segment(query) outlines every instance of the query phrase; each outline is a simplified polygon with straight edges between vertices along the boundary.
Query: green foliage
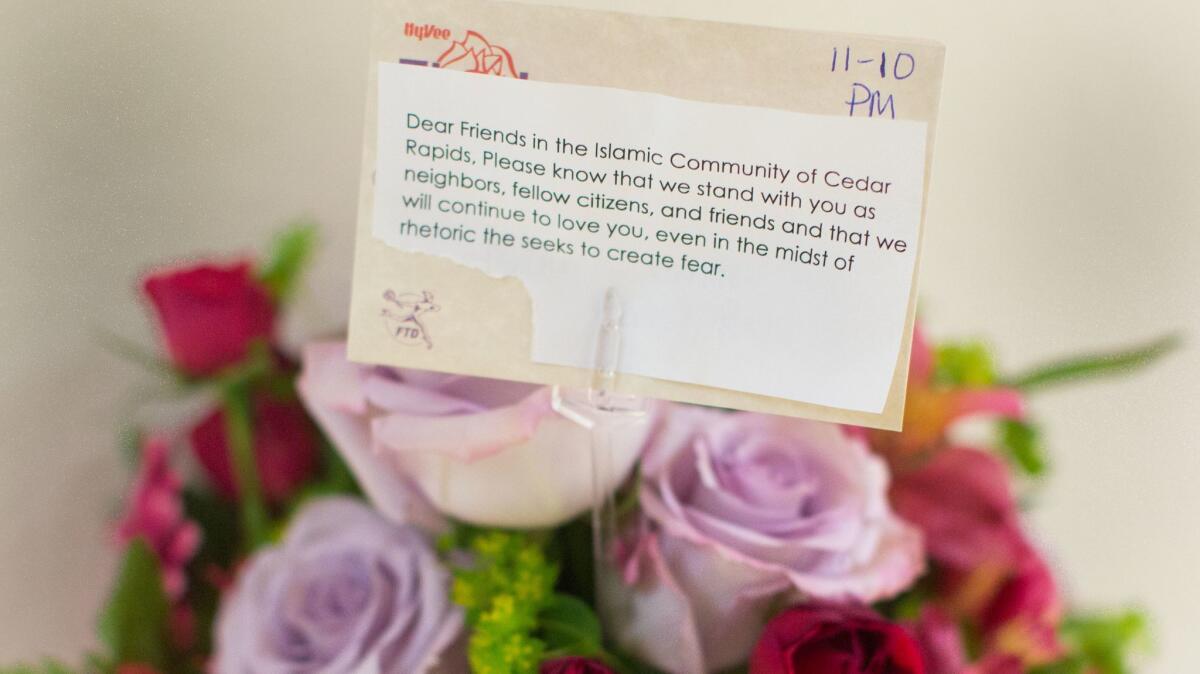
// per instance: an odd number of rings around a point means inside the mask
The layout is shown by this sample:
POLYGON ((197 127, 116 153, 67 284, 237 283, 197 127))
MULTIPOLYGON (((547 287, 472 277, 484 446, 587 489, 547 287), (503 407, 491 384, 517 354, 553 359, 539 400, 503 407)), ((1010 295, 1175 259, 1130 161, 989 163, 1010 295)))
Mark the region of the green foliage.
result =
POLYGON ((1001 420, 999 423, 1000 447, 1013 465, 1026 475, 1032 477, 1039 477, 1047 473, 1048 461, 1045 449, 1040 440, 1040 432, 1037 427, 1027 421, 1015 420, 1001 420))
POLYGON ((238 515, 236 506, 213 490, 205 487, 190 485, 184 488, 181 494, 186 518, 196 522, 203 532, 198 551, 192 559, 190 566, 198 573, 203 567, 216 566, 222 568, 231 568, 237 556, 238 538, 238 515))
POLYGON ((99 633, 114 662, 140 662, 165 670, 169 658, 167 631, 169 603, 163 587, 159 565, 154 553, 144 541, 136 539, 126 549, 112 594, 100 617, 99 633))
POLYGON ((553 538, 550 543, 548 553, 558 564, 561 569, 555 591, 575 596, 590 604, 595 604, 595 578, 592 529, 590 525, 590 515, 585 513, 555 530, 553 538))
MULTIPOLYGON (((1082 356, 1043 365, 1021 375, 1002 380, 997 376, 992 357, 985 345, 977 341, 941 344, 936 347, 934 381, 941 385, 973 388, 1005 384, 1026 392, 1059 383, 1128 372, 1151 363, 1178 347, 1179 339, 1173 335, 1128 350, 1082 356)), ((998 447, 1017 470, 1028 477, 1041 477, 1048 471, 1048 458, 1037 427, 1027 421, 1001 420, 998 426, 998 447)))
POLYGON ((297 221, 278 234, 273 243, 260 272, 260 280, 276 301, 281 303, 290 297, 301 274, 314 249, 317 239, 317 228, 314 222, 297 221))
POLYGON ((1037 669, 1033 674, 1130 674, 1134 671, 1129 663, 1130 652, 1145 649, 1149 640, 1146 618, 1138 611, 1126 611, 1115 615, 1072 615, 1065 620, 1061 628, 1061 635, 1068 648, 1068 656, 1058 662, 1037 669))
POLYGON ((214 569, 227 570, 233 568, 239 545, 238 512, 236 506, 210 489, 186 487, 182 495, 186 516, 197 523, 204 533, 198 550, 187 567, 189 582, 187 600, 192 609, 195 620, 195 653, 209 653, 212 648, 212 628, 220 599, 220 593, 208 575, 214 569))
POLYGON ((225 434, 230 452, 230 458, 237 487, 240 512, 240 520, 244 551, 250 553, 270 541, 271 520, 262 493, 262 487, 254 452, 254 426, 249 385, 241 381, 223 386, 222 397, 225 426, 225 434))
POLYGON ((1167 335, 1145 344, 1124 350, 1080 356, 1041 365, 1010 379, 1009 384, 1026 392, 1061 383, 1105 376, 1124 374, 1146 366, 1177 349, 1182 341, 1177 335, 1167 335))
POLYGON ((541 546, 526 535, 495 530, 465 534, 467 548, 474 557, 471 567, 455 569, 452 594, 455 601, 466 609, 467 621, 472 630, 468 646, 468 655, 472 670, 478 674, 534 674, 546 651, 546 642, 535 636, 539 615, 550 603, 558 570, 546 558, 541 546))
POLYGON ((558 571, 546 558, 540 545, 524 534, 497 530, 484 530, 477 533, 469 533, 466 547, 474 557, 472 567, 455 570, 454 596, 456 601, 466 609, 469 623, 478 622, 484 614, 493 609, 495 598, 510 595, 521 603, 520 611, 536 616, 536 611, 530 612, 531 608, 540 609, 549 599, 558 571))
POLYGON ((588 604, 575 596, 554 592, 559 570, 547 557, 543 537, 530 533, 464 528, 439 542, 442 549, 464 548, 473 559, 469 565, 454 569, 453 599, 465 609, 471 634, 468 646, 468 655, 472 670, 478 674, 534 674, 543 659, 573 655, 613 660, 603 649, 600 622, 588 604))
POLYGON ((914 585, 894 598, 876 604, 875 609, 882 615, 895 622, 915 622, 919 617, 923 608, 933 599, 935 593, 932 587, 932 577, 929 573, 919 578, 914 585))
POLYGON ((936 348, 934 378, 935 382, 945 385, 972 387, 985 387, 996 383, 996 375, 991 354, 984 343, 976 341, 939 344, 936 348))
POLYGON ((574 596, 562 594, 554 594, 539 616, 541 633, 546 643, 549 657, 570 655, 596 657, 603 654, 601 626, 599 620, 589 605, 574 596))

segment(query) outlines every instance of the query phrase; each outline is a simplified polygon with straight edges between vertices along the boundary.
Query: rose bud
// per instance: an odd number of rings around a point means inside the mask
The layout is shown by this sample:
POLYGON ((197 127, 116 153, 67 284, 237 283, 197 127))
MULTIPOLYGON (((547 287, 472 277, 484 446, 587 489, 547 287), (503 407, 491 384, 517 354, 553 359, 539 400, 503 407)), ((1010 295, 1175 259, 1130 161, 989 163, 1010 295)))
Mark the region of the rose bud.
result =
POLYGON ((142 288, 156 311, 163 340, 173 363, 186 374, 192 376, 207 376, 244 359, 254 340, 273 338, 276 309, 267 291, 253 275, 248 261, 227 266, 207 264, 169 270, 145 277, 142 288))

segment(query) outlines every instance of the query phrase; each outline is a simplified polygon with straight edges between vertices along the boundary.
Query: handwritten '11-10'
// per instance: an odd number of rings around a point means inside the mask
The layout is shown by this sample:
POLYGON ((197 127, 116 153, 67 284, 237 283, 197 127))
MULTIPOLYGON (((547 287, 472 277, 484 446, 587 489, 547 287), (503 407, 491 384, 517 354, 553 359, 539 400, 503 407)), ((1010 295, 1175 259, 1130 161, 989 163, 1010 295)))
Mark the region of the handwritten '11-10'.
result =
MULTIPOLYGON (((889 75, 888 68, 889 57, 886 51, 879 52, 879 58, 853 58, 850 46, 846 46, 843 54, 839 47, 834 47, 832 57, 831 72, 838 70, 840 59, 842 71, 849 71, 851 65, 862 66, 869 66, 878 61, 879 76, 886 79, 889 75)), ((896 53, 891 62, 891 76, 897 80, 904 80, 911 76, 915 71, 916 66, 915 57, 910 53, 901 51, 896 53)))
MULTIPOLYGON (((896 114, 894 95, 873 88, 861 82, 853 82, 849 100, 845 101, 848 109, 849 116, 853 117, 865 107, 866 117, 889 117, 895 120, 896 114)), ((853 58, 850 46, 846 46, 844 53, 837 47, 833 47, 831 73, 839 70, 849 73, 851 65, 858 66, 856 73, 864 66, 874 71, 874 64, 878 62, 879 78, 887 79, 889 75, 889 54, 880 50, 878 60, 873 55, 869 58, 853 58)), ((914 73, 916 68, 915 56, 907 52, 897 52, 890 61, 890 73, 892 78, 898 81, 906 79, 914 73)))

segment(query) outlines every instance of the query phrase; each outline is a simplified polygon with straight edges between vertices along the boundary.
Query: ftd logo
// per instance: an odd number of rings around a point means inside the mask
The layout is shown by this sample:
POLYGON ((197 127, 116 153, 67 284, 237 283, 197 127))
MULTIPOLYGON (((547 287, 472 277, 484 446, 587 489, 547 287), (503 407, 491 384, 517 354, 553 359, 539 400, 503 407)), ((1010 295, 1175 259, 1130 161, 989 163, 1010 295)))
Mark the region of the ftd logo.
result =
POLYGON ((386 330, 397 341, 406 345, 422 344, 428 349, 433 349, 433 341, 422 319, 425 314, 439 311, 440 307, 435 301, 432 292, 398 294, 387 288, 382 297, 386 302, 380 312, 386 330))

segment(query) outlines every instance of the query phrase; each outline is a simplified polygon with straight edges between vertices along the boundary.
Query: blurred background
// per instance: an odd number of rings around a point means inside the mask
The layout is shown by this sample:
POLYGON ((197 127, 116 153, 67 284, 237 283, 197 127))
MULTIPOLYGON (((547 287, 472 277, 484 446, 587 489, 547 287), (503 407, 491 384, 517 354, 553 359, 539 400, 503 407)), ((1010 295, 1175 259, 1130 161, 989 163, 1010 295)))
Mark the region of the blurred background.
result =
MULTIPOLYGON (((135 280, 149 265, 201 254, 261 250, 274 230, 294 216, 308 215, 323 223, 323 246, 287 327, 293 337, 339 330, 347 309, 365 77, 369 1, 286 0, 190 3, 122 0, 0 0, 0 382, 0 663, 54 654, 76 663, 78 651, 92 643, 94 616, 115 566, 109 523, 128 473, 117 452, 118 428, 144 375, 97 344, 98 328, 152 344, 143 306, 135 300, 135 280)), ((1139 342, 1169 330, 1186 332, 1185 350, 1137 376, 1041 394, 1033 412, 1046 421, 1054 472, 1039 494, 1034 526, 1078 604, 1142 607, 1155 617, 1156 653, 1145 672, 1190 672, 1200 660, 1200 581, 1200 453, 1194 428, 1200 414, 1200 93, 1193 57, 1200 33, 1200 2, 1015 1, 1000 3, 661 0, 559 1, 564 4, 781 26, 932 38, 947 44, 947 59, 921 277, 922 311, 934 337, 987 336, 1010 371, 1067 353, 1139 342)))

